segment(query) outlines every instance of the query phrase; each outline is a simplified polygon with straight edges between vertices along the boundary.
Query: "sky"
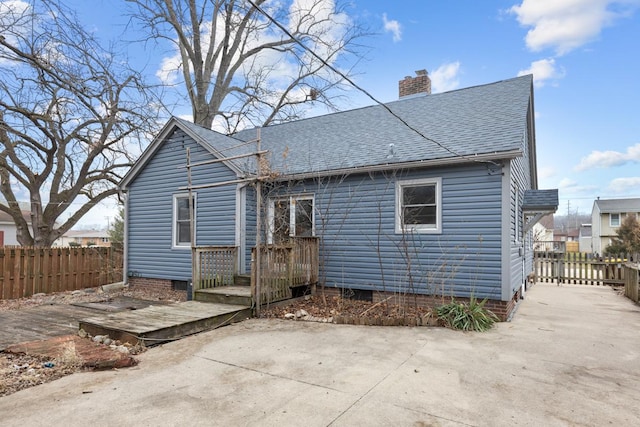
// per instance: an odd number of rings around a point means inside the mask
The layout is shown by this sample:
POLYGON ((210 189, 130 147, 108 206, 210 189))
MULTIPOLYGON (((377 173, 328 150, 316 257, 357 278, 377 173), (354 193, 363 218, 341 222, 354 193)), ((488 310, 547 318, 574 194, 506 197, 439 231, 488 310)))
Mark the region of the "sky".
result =
MULTIPOLYGON (((363 41, 364 57, 355 68, 357 83, 383 103, 398 99, 398 81, 422 69, 429 71, 434 93, 490 83, 530 73, 534 74, 534 89, 538 175, 538 189, 558 188, 560 198, 559 214, 590 213, 595 199, 640 197, 640 4, 640 0, 514 0, 510 1, 434 0, 383 1, 379 0, 350 0, 346 12, 350 18, 362 23, 376 34, 363 41)), ((124 2, 119 0, 68 0, 67 4, 76 9, 84 23, 105 39, 122 37, 124 2)), ((158 79, 161 62, 172 55, 167 49, 154 51, 151 46, 134 45, 129 47, 129 57, 153 78, 158 79)), ((116 202, 109 202, 104 206, 91 212, 75 228, 104 227, 115 214, 116 202)), ((340 108, 349 109, 374 104, 369 98, 354 89, 340 108)), ((190 114, 186 98, 183 108, 178 107, 177 114, 190 114)), ((128 36, 136 29, 129 27, 128 36)))

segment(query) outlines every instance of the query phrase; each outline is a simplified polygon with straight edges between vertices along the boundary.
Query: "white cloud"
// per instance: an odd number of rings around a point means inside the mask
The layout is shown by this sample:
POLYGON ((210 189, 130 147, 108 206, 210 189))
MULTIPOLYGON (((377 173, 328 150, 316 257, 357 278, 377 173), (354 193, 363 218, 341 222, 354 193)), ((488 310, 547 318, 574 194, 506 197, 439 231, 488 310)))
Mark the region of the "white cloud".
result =
POLYGON ((440 92, 444 92, 456 89, 461 85, 458 78, 460 71, 460 62, 458 61, 451 63, 445 63, 432 72, 430 74, 432 85, 432 91, 435 93, 440 92))
POLYGON ((640 143, 627 148, 626 152, 610 151, 593 151, 587 156, 582 158, 579 164, 573 169, 576 171, 583 171, 595 168, 606 168, 620 166, 629 163, 640 163, 640 143))
POLYGON ((8 0, 6 1, 0 1, 0 26, 7 27, 13 24, 21 18, 30 8, 29 3, 19 0, 8 0))
POLYGON ((386 13, 383 13, 382 20, 383 18, 384 28, 385 32, 390 32, 393 36, 393 41, 396 42, 400 41, 402 37, 402 27, 400 23, 396 20, 388 20, 386 13))
POLYGON ((518 76, 533 74, 534 84, 538 87, 542 87, 550 80, 556 80, 564 77, 565 73, 564 69, 556 66, 555 59, 549 58, 532 62, 529 68, 518 72, 518 76))
POLYGON ((598 37, 604 27, 611 25, 616 19, 630 14, 639 4, 638 0, 523 0, 521 4, 512 6, 508 12, 515 14, 520 24, 526 27, 530 27, 525 39, 527 47, 533 51, 540 51, 547 48, 554 49, 557 55, 563 55, 592 41, 598 37))
POLYGON ((577 187, 578 183, 578 182, 569 178, 564 178, 558 183, 558 187, 561 189, 566 189, 564 190, 571 189, 577 187))
MULTIPOLYGON (((30 12, 30 5, 24 1, 18 0, 10 0, 6 1, 0 1, 0 34, 5 40, 5 42, 11 45, 19 45, 19 40, 23 34, 28 34, 29 29, 27 17, 30 12)), ((15 63, 10 59, 4 58, 5 54, 10 58, 13 56, 6 51, 0 46, 0 65, 5 66, 10 66, 15 63)))
POLYGON ((168 57, 164 57, 161 62, 160 67, 156 72, 156 77, 164 84, 170 85, 174 84, 178 81, 178 77, 182 63, 180 55, 176 54, 175 56, 168 57))
POLYGON ((541 179, 548 179, 554 176, 556 173, 555 169, 552 167, 543 167, 538 170, 538 178, 541 179))
POLYGON ((624 178, 618 178, 614 179, 609 183, 608 190, 613 193, 620 194, 624 193, 628 194, 630 193, 637 194, 638 190, 640 187, 640 177, 628 177, 624 178))

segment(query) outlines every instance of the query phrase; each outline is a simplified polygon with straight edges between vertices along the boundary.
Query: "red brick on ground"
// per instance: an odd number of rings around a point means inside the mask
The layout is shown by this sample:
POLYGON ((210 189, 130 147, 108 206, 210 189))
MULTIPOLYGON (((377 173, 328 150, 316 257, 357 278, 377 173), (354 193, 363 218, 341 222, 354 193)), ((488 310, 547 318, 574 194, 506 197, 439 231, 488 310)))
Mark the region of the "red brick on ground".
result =
POLYGON ((66 335, 44 340, 27 342, 9 346, 3 351, 7 353, 35 355, 54 359, 65 360, 76 358, 75 361, 83 367, 95 369, 107 369, 128 367, 137 364, 137 360, 128 354, 124 354, 107 346, 93 342, 88 339, 82 338, 76 335, 66 335))

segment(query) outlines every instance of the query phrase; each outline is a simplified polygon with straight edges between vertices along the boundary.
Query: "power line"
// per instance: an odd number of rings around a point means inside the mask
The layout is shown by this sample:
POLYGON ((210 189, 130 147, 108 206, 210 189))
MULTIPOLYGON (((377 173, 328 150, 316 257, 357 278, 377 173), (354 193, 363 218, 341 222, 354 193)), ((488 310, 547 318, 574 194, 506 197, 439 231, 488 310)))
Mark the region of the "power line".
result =
POLYGON ((447 147, 443 144, 427 136, 412 126, 405 120, 397 114, 391 110, 389 106, 380 101, 365 89, 360 86, 339 70, 334 67, 299 40, 288 30, 274 18, 266 12, 252 0, 247 0, 253 7, 261 13, 271 22, 275 25, 297 44, 317 59, 324 65, 332 71, 337 74, 355 88, 367 96, 377 104, 382 107, 406 127, 417 134, 422 138, 435 144, 442 149, 458 157, 475 162, 496 164, 494 162, 488 161, 479 161, 473 158, 459 153, 447 147))

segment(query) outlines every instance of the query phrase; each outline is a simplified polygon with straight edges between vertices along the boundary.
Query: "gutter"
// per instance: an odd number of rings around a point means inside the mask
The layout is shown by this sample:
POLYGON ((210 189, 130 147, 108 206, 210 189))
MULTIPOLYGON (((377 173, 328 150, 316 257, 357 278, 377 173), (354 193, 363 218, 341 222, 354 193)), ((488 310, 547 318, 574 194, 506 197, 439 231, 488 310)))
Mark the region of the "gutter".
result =
POLYGON ((388 163, 370 166, 345 168, 314 172, 295 173, 278 176, 274 181, 286 181, 294 179, 303 179, 341 175, 347 175, 355 173, 364 173, 403 169, 414 169, 427 167, 440 166, 456 165, 475 162, 482 163, 488 163, 495 160, 513 159, 524 155, 521 149, 470 156, 460 156, 442 159, 424 160, 394 163, 388 163))

